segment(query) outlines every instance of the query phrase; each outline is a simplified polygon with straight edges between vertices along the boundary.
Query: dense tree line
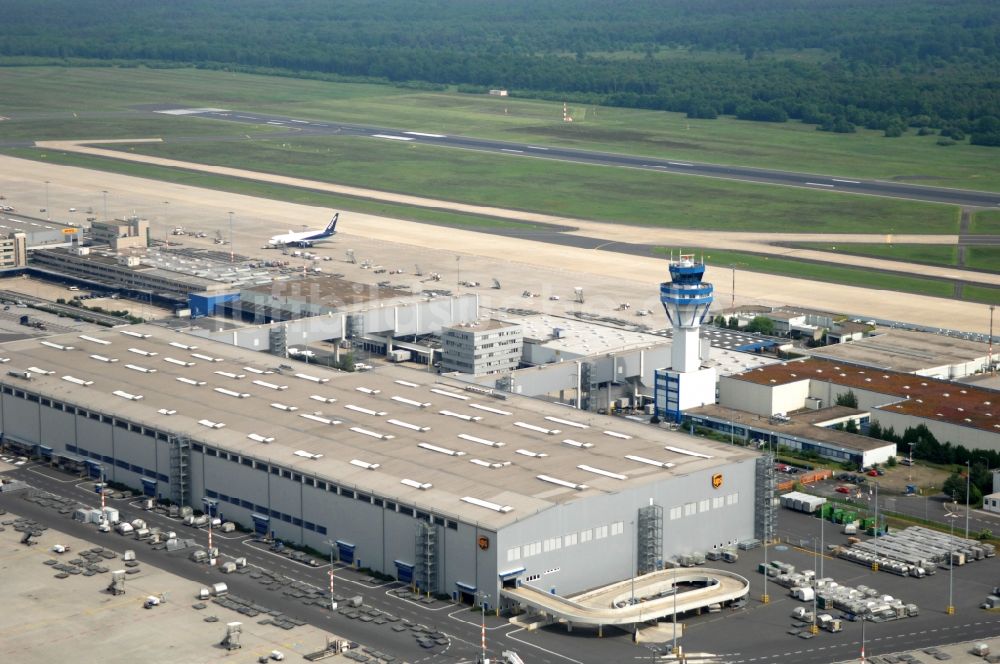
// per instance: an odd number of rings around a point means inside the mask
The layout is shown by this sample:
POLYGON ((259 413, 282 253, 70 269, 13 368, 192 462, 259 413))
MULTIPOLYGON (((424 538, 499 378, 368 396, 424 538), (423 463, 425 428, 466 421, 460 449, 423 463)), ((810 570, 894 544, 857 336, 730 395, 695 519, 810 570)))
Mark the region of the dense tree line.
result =
POLYGON ((899 135, 909 127, 943 129, 944 139, 1000 145, 1000 18, 994 0, 828 0, 633 0, 624 4, 600 0, 320 0, 172 0, 6 0, 0 37, 0 55, 177 63, 332 74, 390 81, 480 87, 501 86, 518 94, 591 103, 686 112, 692 117, 711 118, 721 114, 776 123, 798 118, 828 131, 851 132, 857 125, 885 130, 887 136, 899 135))

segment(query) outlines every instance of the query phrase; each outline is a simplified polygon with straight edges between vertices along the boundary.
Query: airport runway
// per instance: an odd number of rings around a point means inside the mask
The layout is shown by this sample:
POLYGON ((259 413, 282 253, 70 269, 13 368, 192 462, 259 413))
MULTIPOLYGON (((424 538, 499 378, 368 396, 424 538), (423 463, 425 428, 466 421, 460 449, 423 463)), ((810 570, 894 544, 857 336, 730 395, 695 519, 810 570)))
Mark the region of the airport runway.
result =
POLYGON ((697 176, 873 196, 914 200, 973 207, 1000 207, 1000 193, 933 187, 882 180, 868 180, 747 167, 722 165, 519 143, 326 121, 296 119, 285 116, 220 109, 182 109, 167 107, 143 108, 170 115, 208 118, 254 125, 282 127, 311 135, 365 136, 377 139, 473 150, 505 155, 609 166, 634 168, 682 175, 697 176))

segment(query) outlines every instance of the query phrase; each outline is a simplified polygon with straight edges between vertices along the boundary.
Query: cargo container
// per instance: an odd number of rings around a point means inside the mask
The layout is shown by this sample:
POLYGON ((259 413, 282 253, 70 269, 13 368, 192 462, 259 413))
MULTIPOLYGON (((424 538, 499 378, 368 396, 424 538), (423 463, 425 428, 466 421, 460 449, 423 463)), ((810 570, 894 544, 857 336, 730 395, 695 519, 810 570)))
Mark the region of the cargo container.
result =
POLYGON ((228 594, 228 588, 227 584, 219 582, 212 585, 212 594, 217 597, 219 597, 228 594))

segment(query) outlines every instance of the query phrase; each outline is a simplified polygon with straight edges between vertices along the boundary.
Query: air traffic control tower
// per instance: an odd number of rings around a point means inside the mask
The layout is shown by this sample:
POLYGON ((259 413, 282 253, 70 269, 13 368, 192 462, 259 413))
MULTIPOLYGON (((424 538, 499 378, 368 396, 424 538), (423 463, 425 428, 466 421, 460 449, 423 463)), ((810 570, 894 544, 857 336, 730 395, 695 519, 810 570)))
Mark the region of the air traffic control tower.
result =
POLYGON ((675 258, 672 254, 669 263, 671 281, 660 284, 660 299, 673 330, 671 367, 656 371, 655 406, 657 415, 665 420, 680 421, 682 411, 715 402, 716 382, 716 369, 702 367, 703 360, 707 360, 708 345, 700 342, 700 327, 706 318, 713 299, 713 285, 702 281, 705 270, 704 262, 697 262, 694 255, 680 254, 675 258))

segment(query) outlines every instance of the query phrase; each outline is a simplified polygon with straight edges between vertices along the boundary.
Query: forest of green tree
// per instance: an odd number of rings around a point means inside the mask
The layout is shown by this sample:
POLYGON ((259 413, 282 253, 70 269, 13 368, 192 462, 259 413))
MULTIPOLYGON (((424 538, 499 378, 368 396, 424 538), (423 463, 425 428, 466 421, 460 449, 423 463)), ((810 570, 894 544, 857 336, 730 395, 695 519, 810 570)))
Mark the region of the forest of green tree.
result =
POLYGON ((693 117, 711 118, 720 114, 771 122, 800 119, 827 131, 850 132, 860 125, 897 136, 910 128, 942 134, 942 141, 971 139, 975 144, 1000 145, 1000 12, 996 0, 543 0, 170 0, 6 0, 0 34, 0 58, 16 56, 245 69, 312 76, 323 75, 433 86, 456 85, 467 92, 496 86, 510 89, 512 94, 589 103, 684 112, 693 117))

